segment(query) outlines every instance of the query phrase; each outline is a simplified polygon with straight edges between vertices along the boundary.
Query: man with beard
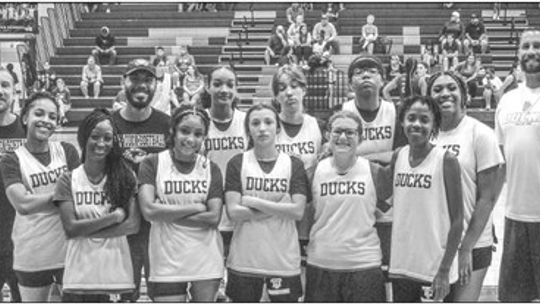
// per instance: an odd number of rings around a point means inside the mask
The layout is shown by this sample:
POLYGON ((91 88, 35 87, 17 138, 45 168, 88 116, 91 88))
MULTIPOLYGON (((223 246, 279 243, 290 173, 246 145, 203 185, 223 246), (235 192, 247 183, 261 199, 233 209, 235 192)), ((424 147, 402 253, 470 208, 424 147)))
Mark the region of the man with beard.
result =
POLYGON ((495 117, 495 129, 497 137, 506 158, 506 173, 507 189, 503 251, 499 279, 499 300, 505 302, 528 302, 540 299, 540 205, 539 201, 540 193, 539 181, 540 177, 540 31, 536 29, 528 29, 523 32, 520 43, 518 53, 522 70, 525 74, 525 82, 503 96, 497 109, 495 117))
MULTIPOLYGON (((113 118, 120 134, 125 157, 132 162, 136 173, 138 165, 147 154, 160 152, 166 148, 166 137, 168 133, 170 117, 166 114, 154 109, 150 105, 156 89, 156 69, 149 61, 142 59, 135 59, 128 64, 127 72, 124 74, 123 87, 127 101, 127 105, 114 113, 113 118)), ((149 267, 148 250, 148 240, 150 224, 142 218, 139 233, 127 237, 130 247, 136 288, 133 294, 128 295, 121 300, 135 302, 139 297, 139 289, 141 278, 141 272, 143 265, 146 281, 148 282, 149 267)), ((148 293, 151 297, 151 288, 148 286, 148 293)))
MULTIPOLYGON (((392 157, 393 150, 406 144, 407 140, 397 118, 397 113, 394 103, 381 99, 380 92, 384 82, 384 73, 382 64, 378 58, 370 55, 362 55, 353 60, 348 69, 349 85, 355 94, 354 98, 344 103, 341 109, 356 113, 362 121, 362 142, 357 149, 357 154, 384 165, 389 164, 392 157)), ((392 207, 390 201, 378 201, 377 206, 377 221, 376 226, 380 240, 383 258, 382 263, 385 273, 389 264, 390 250, 390 242, 392 222, 392 207)))
MULTIPOLYGON (((14 80, 9 71, 5 69, 0 69, 0 158, 7 153, 11 153, 25 142, 25 133, 19 117, 10 111, 13 100, 14 90, 14 80)), ((21 299, 16 277, 12 268, 13 260, 13 244, 11 238, 11 234, 15 215, 15 211, 7 199, 2 179, 0 177, 0 288, 5 283, 9 284, 11 295, 11 301, 20 303, 21 299)))

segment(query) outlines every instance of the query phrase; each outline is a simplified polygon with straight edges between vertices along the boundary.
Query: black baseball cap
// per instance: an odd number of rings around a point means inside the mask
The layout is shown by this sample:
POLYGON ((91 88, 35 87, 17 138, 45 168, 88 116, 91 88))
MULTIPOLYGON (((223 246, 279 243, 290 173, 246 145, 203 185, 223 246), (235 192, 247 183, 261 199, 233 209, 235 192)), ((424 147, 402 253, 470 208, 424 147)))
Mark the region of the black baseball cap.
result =
POLYGON ((140 58, 141 59, 135 59, 129 62, 127 68, 126 73, 125 71, 124 76, 127 76, 135 72, 135 71, 142 70, 150 72, 154 77, 158 77, 156 75, 156 70, 155 68, 148 60, 140 58))
POLYGON ((384 80, 384 74, 382 62, 376 57, 371 55, 361 55, 353 60, 349 66, 348 71, 348 76, 349 80, 351 80, 353 72, 355 68, 377 68, 381 76, 384 80))

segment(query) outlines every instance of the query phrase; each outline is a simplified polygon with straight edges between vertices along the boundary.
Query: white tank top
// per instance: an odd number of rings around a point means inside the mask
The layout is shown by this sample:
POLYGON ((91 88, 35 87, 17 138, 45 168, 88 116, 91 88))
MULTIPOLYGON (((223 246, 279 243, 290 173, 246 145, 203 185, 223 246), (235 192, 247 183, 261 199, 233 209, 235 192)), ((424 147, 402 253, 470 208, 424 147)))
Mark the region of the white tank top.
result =
MULTIPOLYGON (((455 129, 448 131, 441 131, 434 142, 456 156, 461 166, 461 174, 464 209, 464 236, 466 232, 477 202, 477 173, 491 167, 504 163, 504 160, 497 143, 493 130, 477 120, 466 115, 455 129)), ((493 223, 491 214, 485 227, 474 248, 481 248, 493 245, 493 238, 492 227, 493 223)))
MULTIPOLYGON (((392 235, 390 266, 390 276, 403 276, 426 282, 432 282, 437 272, 443 257, 447 243, 448 233, 450 229, 450 219, 444 182, 443 167, 445 150, 439 147, 434 147, 421 164, 412 169, 409 163, 409 146, 407 145, 400 150, 396 160, 393 180, 394 206, 394 217, 392 235)), ((449 277, 450 283, 454 283, 458 278, 457 265, 457 257, 452 264, 449 277)))
POLYGON ((307 263, 316 266, 324 268, 350 271, 377 267, 381 265, 381 252, 379 240, 374 224, 377 199, 369 161, 358 156, 356 164, 344 175, 338 175, 332 164, 333 157, 321 161, 316 169, 312 186, 313 200, 315 211, 314 223, 310 233, 310 241, 307 248, 307 263))
MULTIPOLYGON (((252 220, 235 223, 227 265, 231 270, 252 274, 286 276, 292 276, 300 274, 300 252, 295 220, 272 216, 263 220, 252 220)), ((265 173, 261 168, 252 150, 243 153, 241 174, 242 194, 272 201, 277 203, 283 196, 289 192, 291 173, 291 157, 281 152, 270 174, 265 173)))
MULTIPOLYGON (((225 177, 227 164, 230 159, 235 155, 243 152, 247 149, 248 143, 248 139, 245 133, 244 128, 245 112, 238 110, 234 110, 231 124, 227 130, 223 131, 219 130, 211 120, 208 135, 205 141, 205 150, 207 153, 208 158, 217 164, 224 178, 225 177)), ((224 204, 221 220, 219 226, 218 225, 220 231, 233 231, 233 225, 227 214, 224 204)), ((209 116, 211 111, 207 110, 209 116)), ((225 178, 223 180, 225 183, 225 178)))
MULTIPOLYGON (((151 221, 149 241, 150 280, 157 282, 182 282, 200 280, 215 279, 223 277, 224 270, 221 237, 217 229, 212 228, 190 227, 167 222, 151 221)), ((158 197, 164 204, 177 205, 206 204, 211 181, 210 161, 203 156, 198 155, 192 172, 185 174, 178 171, 171 158, 169 149, 158 153, 158 167, 156 177, 156 192, 158 197)))
POLYGON ((304 114, 304 120, 300 130, 295 137, 289 137, 283 129, 277 134, 277 142, 276 146, 278 150, 286 154, 298 156, 303 161, 305 170, 314 167, 317 163, 317 156, 321 150, 322 138, 319 126, 316 119, 308 114, 304 114))
MULTIPOLYGON (((66 251, 66 236, 60 218, 59 211, 55 207, 54 211, 39 212, 27 215, 16 213, 12 235, 14 246, 14 259, 13 266, 15 270, 32 272, 60 268, 64 267, 64 262, 66 251)), ((52 193, 60 176, 68 170, 64 149, 59 142, 49 142, 49 149, 51 157, 51 162, 47 167, 42 164, 23 146, 19 147, 15 152, 19 160, 22 179, 24 185, 31 193, 36 194, 52 193)))
MULTIPOLYGON (((130 251, 126 236, 109 238, 97 238, 81 237, 68 239, 66 259, 63 282, 63 290, 129 290, 134 288, 133 273, 130 251)), ((76 217, 80 219, 94 219, 102 217, 110 213, 111 204, 105 197, 104 188, 107 178, 106 176, 99 184, 94 184, 89 181, 82 165, 72 171, 71 187, 76 217)))

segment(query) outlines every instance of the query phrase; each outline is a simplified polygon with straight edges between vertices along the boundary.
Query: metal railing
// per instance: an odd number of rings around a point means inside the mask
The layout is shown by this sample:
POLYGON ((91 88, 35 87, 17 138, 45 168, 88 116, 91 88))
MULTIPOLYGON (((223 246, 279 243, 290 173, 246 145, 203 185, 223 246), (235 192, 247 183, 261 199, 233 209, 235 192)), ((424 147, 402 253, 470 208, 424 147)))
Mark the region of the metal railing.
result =
POLYGON ((306 72, 307 84, 307 93, 304 99, 304 106, 308 112, 317 111, 330 110, 334 109, 347 100, 348 86, 347 76, 343 71, 336 69, 318 69, 312 72, 306 72))

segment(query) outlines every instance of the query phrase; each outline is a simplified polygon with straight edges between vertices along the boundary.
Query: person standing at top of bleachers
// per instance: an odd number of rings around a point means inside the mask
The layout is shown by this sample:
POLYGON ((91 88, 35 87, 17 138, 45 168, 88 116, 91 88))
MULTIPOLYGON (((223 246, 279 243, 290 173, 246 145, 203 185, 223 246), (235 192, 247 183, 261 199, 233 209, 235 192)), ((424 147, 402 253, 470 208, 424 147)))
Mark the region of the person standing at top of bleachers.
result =
POLYGON ((462 42, 461 43, 465 29, 464 25, 461 21, 459 12, 456 11, 452 12, 450 20, 444 24, 443 28, 441 29, 440 34, 439 40, 441 44, 441 50, 448 40, 448 35, 451 35, 454 39, 458 46, 458 50, 461 50, 462 42))
POLYGON ((304 16, 304 9, 301 7, 300 7, 299 3, 295 2, 296 3, 292 3, 290 7, 286 9, 286 14, 289 24, 293 24, 296 22, 298 14, 304 16))
POLYGON ((315 25, 313 29, 312 38, 316 41, 318 41, 322 31, 325 35, 324 37, 326 51, 327 50, 331 51, 334 54, 339 54, 339 45, 337 39, 337 32, 333 24, 329 23, 329 19, 327 14, 321 14, 321 21, 315 25))
POLYGON ((477 48, 479 48, 482 54, 486 53, 488 49, 488 38, 487 33, 483 24, 480 20, 477 15, 473 13, 470 20, 465 29, 463 42, 464 48, 465 53, 475 52, 476 53, 478 52, 477 48))
POLYGON ((100 66, 96 64, 94 56, 89 56, 87 60, 87 65, 84 66, 82 70, 82 78, 80 86, 83 94, 85 98, 89 98, 89 86, 92 85, 93 89, 94 98, 98 98, 100 93, 100 89, 103 83, 102 74, 100 66))
POLYGON ((103 26, 100 31, 100 34, 96 37, 95 42, 96 46, 92 51, 92 55, 95 57, 97 62, 101 64, 101 56, 107 56, 109 60, 109 65, 115 64, 116 60, 117 53, 115 49, 115 40, 114 36, 110 33, 110 29, 106 26, 103 26))

